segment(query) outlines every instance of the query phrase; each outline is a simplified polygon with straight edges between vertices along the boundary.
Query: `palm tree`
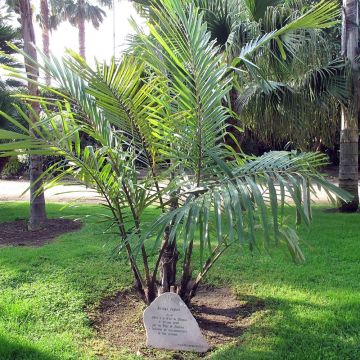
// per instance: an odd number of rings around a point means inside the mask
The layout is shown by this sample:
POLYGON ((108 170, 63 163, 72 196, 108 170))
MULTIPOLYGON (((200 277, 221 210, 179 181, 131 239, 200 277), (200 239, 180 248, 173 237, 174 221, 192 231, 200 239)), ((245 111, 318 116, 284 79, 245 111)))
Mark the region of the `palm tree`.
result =
MULTIPOLYGON (((99 6, 90 0, 64 0, 59 3, 59 11, 64 19, 70 22, 70 24, 78 28, 79 46, 79 53, 85 60, 86 56, 85 25, 86 22, 91 22, 93 26, 97 29, 104 19, 106 12, 99 6)), ((109 7, 113 6, 112 5, 112 0, 96 0, 98 4, 109 7)))
POLYGON ((349 106, 342 106, 340 148, 339 186, 353 195, 353 200, 350 202, 342 202, 340 205, 340 210, 346 212, 353 212, 358 211, 359 203, 358 180, 359 182, 358 170, 359 152, 358 154, 359 132, 358 127, 360 87, 359 86, 359 67, 357 59, 359 55, 359 5, 358 0, 343 0, 343 20, 342 43, 342 53, 349 63, 351 67, 351 94, 349 106))
MULTIPOLYGON (((25 59, 25 66, 28 82, 28 92, 31 97, 37 97, 39 93, 37 82, 39 74, 39 67, 37 63, 37 56, 35 36, 34 30, 32 9, 30 0, 17 0, 16 5, 20 16, 21 24, 21 28, 25 59)), ((30 157, 30 182, 31 186, 30 191, 30 209, 29 230, 37 230, 42 226, 46 219, 45 198, 42 189, 41 174, 42 176, 42 157, 37 154, 32 154, 30 157)), ((38 118, 40 111, 40 107, 39 103, 35 101, 30 101, 29 116, 33 133, 36 138, 35 124, 38 118)))
MULTIPOLYGON (((59 16, 55 13, 58 6, 58 1, 54 0, 50 0, 50 7, 48 0, 40 0, 40 14, 36 17, 39 23, 42 30, 42 43, 43 51, 46 56, 49 56, 50 52, 50 34, 52 30, 56 29, 59 24, 61 20, 59 16)), ((45 85, 49 86, 51 80, 47 72, 45 75, 45 85)))
MULTIPOLYGON (((0 145, 0 154, 11 154, 20 150, 32 153, 45 152, 64 156, 69 163, 58 162, 42 176, 48 186, 53 186, 68 174, 102 194, 108 208, 109 231, 117 231, 120 238, 119 250, 126 251, 138 293, 146 303, 152 302, 159 292, 167 291, 171 286, 188 304, 196 293, 199 284, 221 256, 234 243, 247 244, 251 250, 264 248, 271 252, 274 245, 286 244, 296 262, 304 261, 296 232, 284 221, 283 210, 287 196, 292 199, 297 212, 297 223, 304 221, 307 225, 311 220, 310 195, 314 183, 346 199, 346 194, 324 180, 316 170, 327 159, 321 154, 286 152, 273 152, 256 159, 234 153, 222 142, 227 133, 227 122, 230 112, 224 101, 231 87, 230 67, 224 61, 219 47, 212 40, 202 13, 194 4, 179 0, 163 0, 160 6, 152 5, 155 21, 149 26, 150 36, 139 31, 132 49, 118 63, 98 64, 95 70, 80 56, 74 54, 61 61, 53 57, 42 59, 63 92, 62 102, 49 98, 39 99, 45 114, 37 124, 38 136, 26 131, 14 141, 0 145), (162 213, 152 222, 147 224, 144 214, 149 207, 157 205, 162 213), (97 145, 81 147, 80 137, 84 132, 97 145), (200 258, 199 273, 194 272, 194 250, 199 249, 200 258), (183 256, 168 256, 169 244, 183 256), (182 271, 172 273, 178 264, 182 271), (167 255, 171 264, 161 260, 167 255), (156 256, 153 262, 148 261, 151 255, 156 256), (143 173, 139 177, 139 166, 143 173)), ((266 47, 268 42, 302 29, 332 26, 332 20, 338 13, 333 1, 326 6, 317 5, 302 17, 291 21, 291 25, 263 35, 256 41, 244 45, 239 60, 251 62, 250 56, 266 47)), ((292 45, 303 39, 296 37, 292 45)))
MULTIPOLYGON (((49 5, 47 0, 40 0, 40 18, 39 18, 42 31, 42 35, 43 51, 47 56, 49 56, 50 50, 50 16, 49 5)), ((45 84, 50 87, 51 80, 50 76, 46 73, 45 84)))

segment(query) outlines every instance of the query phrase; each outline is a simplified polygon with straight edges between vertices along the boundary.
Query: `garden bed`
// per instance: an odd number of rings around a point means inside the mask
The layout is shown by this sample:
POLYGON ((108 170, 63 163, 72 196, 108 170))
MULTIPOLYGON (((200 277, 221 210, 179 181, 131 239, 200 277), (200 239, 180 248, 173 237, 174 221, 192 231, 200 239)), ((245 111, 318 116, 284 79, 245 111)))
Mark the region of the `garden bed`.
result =
POLYGON ((27 221, 22 219, 10 222, 0 223, 0 246, 41 246, 48 243, 57 237, 62 234, 79 230, 82 226, 82 222, 66 219, 49 219, 46 221, 41 229, 34 231, 29 231, 27 221))

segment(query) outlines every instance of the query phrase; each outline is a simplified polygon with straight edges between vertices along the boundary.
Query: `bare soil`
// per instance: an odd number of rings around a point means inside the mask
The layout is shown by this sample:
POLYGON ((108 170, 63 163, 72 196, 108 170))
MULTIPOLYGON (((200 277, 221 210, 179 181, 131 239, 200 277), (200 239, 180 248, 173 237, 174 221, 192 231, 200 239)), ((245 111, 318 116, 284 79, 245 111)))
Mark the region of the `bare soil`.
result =
MULTIPOLYGON (((242 301, 238 299, 229 288, 222 288, 202 287, 192 302, 190 310, 198 322, 202 332, 210 346, 210 351, 224 344, 236 341, 253 321, 253 315, 264 308, 264 303, 260 301, 252 302, 242 301)), ((133 291, 120 292, 114 296, 102 300, 100 304, 93 312, 89 313, 90 320, 100 339, 108 346, 115 350, 127 349, 131 352, 146 357, 151 354, 151 358, 157 358, 156 354, 159 350, 146 348, 146 336, 142 320, 143 311, 146 307, 133 291)), ((173 351, 171 359, 187 359, 186 352, 173 351)))
POLYGON ((48 243, 57 237, 62 234, 79 230, 82 226, 82 222, 66 219, 48 219, 40 230, 33 231, 29 231, 25 220, 18 220, 4 223, 0 223, 0 246, 41 246, 48 243))

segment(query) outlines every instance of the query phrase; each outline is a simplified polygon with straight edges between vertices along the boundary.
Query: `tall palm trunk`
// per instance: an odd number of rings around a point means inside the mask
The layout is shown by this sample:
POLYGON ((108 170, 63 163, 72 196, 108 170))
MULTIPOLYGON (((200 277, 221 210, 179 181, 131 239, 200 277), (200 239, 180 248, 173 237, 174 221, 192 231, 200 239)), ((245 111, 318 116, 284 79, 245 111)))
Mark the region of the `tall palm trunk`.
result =
POLYGON ((84 0, 79 0, 79 5, 80 9, 82 9, 81 13, 79 14, 78 23, 78 27, 79 45, 79 52, 81 56, 85 59, 86 59, 85 50, 85 7, 84 0))
MULTIPOLYGON (((19 7, 21 22, 21 27, 24 45, 24 52, 36 62, 34 63, 29 61, 29 59, 25 58, 25 67, 29 78, 28 86, 29 96, 39 96, 38 86, 33 82, 37 81, 39 74, 39 70, 36 64, 37 58, 37 54, 35 46, 35 36, 32 18, 32 12, 30 0, 19 0, 19 7)), ((44 192, 36 193, 43 186, 41 181, 36 182, 42 172, 42 158, 38 155, 32 155, 30 158, 30 182, 31 186, 30 195, 30 213, 29 230, 38 230, 46 219, 44 192)), ((33 101, 32 106, 36 114, 39 114, 40 110, 39 104, 33 101)), ((30 114, 34 123, 37 120, 30 114)))
MULTIPOLYGON (((49 8, 47 0, 41 0, 40 4, 42 24, 42 36, 43 50, 45 55, 49 57, 50 47, 49 33, 50 31, 49 8)), ((47 73, 46 72, 45 78, 45 82, 47 86, 50 86, 51 80, 51 76, 47 73)))
POLYGON ((80 18, 79 21, 78 32, 79 30, 79 52, 81 56, 85 59, 86 59, 85 50, 85 22, 84 18, 80 18))
POLYGON ((339 209, 344 212, 356 212, 359 206, 358 181, 358 143, 359 139, 358 126, 359 102, 358 98, 360 94, 359 87, 359 68, 355 60, 358 55, 358 47, 359 15, 358 0, 343 0, 343 18, 342 41, 342 52, 351 64, 351 84, 352 94, 350 103, 348 107, 342 106, 342 113, 340 147, 340 157, 339 184, 342 189, 346 190, 354 196, 353 200, 349 203, 341 202, 339 209))

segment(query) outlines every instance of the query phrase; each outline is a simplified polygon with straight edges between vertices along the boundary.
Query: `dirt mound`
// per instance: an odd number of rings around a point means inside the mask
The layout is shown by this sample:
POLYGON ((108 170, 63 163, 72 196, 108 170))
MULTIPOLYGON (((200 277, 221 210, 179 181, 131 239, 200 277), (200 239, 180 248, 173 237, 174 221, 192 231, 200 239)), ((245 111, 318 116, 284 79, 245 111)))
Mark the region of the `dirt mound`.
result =
MULTIPOLYGON (((238 300, 231 290, 227 288, 220 288, 202 287, 198 292, 197 296, 193 300, 190 308, 200 327, 203 334, 211 347, 210 351, 223 344, 235 341, 246 329, 252 322, 253 314, 263 309, 264 305, 262 302, 252 303, 245 301, 238 300)), ((97 309, 89 315, 91 321, 99 336, 99 340, 103 341, 114 350, 120 350, 125 348, 134 353, 155 358, 157 350, 146 348, 145 344, 146 338, 142 320, 142 314, 145 306, 134 292, 128 291, 119 293, 114 297, 103 299, 97 309)), ((173 352, 172 359, 186 359, 186 353, 178 352, 173 352)))
POLYGON ((28 231, 26 220, 17 220, 12 222, 0 223, 0 246, 41 246, 48 243, 55 238, 62 234, 78 230, 82 227, 82 222, 66 219, 48 219, 40 230, 32 231, 28 231))

